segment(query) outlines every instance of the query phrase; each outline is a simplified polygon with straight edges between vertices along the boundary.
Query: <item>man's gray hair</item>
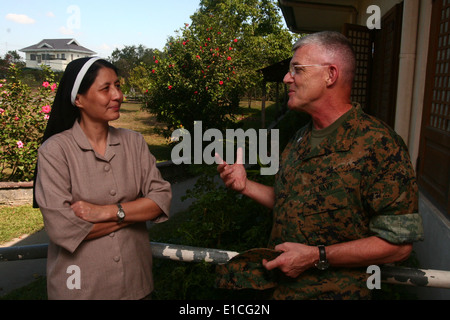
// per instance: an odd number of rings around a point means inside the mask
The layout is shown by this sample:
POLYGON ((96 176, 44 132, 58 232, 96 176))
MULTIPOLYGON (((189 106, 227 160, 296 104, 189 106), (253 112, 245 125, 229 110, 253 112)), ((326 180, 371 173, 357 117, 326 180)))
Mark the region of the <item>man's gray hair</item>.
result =
POLYGON ((293 51, 295 51, 300 48, 309 45, 315 45, 320 47, 325 50, 327 56, 330 60, 329 62, 333 64, 340 64, 341 68, 341 72, 343 72, 343 77, 352 83, 356 72, 356 56, 350 41, 341 33, 333 31, 323 31, 307 35, 301 38, 294 44, 293 51))

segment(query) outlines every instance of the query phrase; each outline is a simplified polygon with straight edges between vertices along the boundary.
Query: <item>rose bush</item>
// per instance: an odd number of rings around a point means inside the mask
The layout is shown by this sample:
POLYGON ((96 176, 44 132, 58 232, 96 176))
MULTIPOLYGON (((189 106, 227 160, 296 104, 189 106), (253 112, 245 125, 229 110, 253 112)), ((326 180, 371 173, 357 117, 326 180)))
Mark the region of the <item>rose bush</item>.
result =
POLYGON ((40 145, 41 139, 50 115, 51 107, 57 85, 54 80, 56 78, 50 68, 43 66, 43 71, 46 79, 39 88, 31 88, 20 81, 20 71, 15 64, 11 64, 6 79, 0 79, 0 181, 30 181, 33 177, 37 155, 37 151, 40 145))
POLYGON ((162 134, 169 136, 176 129, 182 126, 188 130, 193 130, 194 121, 202 121, 204 130, 211 128, 224 129, 230 125, 232 116, 239 107, 239 96, 242 92, 239 82, 239 59, 234 50, 239 41, 226 33, 209 26, 203 26, 203 30, 193 30, 187 24, 179 37, 170 39, 161 56, 155 56, 152 64, 148 66, 150 79, 144 100, 144 108, 157 115, 157 120, 167 124, 167 128, 162 134))
POLYGON ((264 83, 260 69, 291 57, 292 35, 283 27, 275 0, 201 0, 199 9, 191 17, 191 25, 186 24, 174 37, 170 37, 163 52, 154 53, 153 60, 146 64, 147 72, 136 72, 137 79, 143 76, 148 78, 147 87, 143 92, 147 92, 144 108, 157 115, 159 121, 169 125, 164 133, 168 136, 181 125, 191 132, 195 121, 202 121, 203 129, 215 128, 221 130, 234 126, 233 119, 239 110, 239 101, 245 97, 249 98, 261 96, 264 83))

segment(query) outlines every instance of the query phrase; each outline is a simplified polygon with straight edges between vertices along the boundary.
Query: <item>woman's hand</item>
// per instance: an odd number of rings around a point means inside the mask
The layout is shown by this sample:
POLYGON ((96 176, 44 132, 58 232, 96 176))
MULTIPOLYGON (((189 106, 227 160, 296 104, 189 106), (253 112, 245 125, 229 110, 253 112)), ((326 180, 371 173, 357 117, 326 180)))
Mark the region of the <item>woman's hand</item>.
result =
POLYGON ((96 205, 83 201, 77 201, 71 205, 72 210, 74 211, 75 215, 84 220, 89 222, 96 223, 103 222, 114 221, 115 217, 115 213, 114 206, 104 206, 96 205))

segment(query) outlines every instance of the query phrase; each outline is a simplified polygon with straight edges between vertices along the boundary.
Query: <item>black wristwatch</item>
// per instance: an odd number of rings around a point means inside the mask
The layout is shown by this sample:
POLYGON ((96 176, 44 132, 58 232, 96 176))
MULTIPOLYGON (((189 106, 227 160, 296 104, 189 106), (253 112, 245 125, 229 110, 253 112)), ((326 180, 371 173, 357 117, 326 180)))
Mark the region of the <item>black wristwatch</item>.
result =
POLYGON ((117 222, 119 223, 123 222, 123 221, 125 217, 125 213, 120 203, 117 204, 118 208, 117 216, 118 220, 117 222))
POLYGON ((318 246, 319 252, 319 260, 315 265, 317 269, 322 270, 322 271, 327 269, 329 266, 329 264, 326 258, 326 255, 325 246, 321 245, 318 246))

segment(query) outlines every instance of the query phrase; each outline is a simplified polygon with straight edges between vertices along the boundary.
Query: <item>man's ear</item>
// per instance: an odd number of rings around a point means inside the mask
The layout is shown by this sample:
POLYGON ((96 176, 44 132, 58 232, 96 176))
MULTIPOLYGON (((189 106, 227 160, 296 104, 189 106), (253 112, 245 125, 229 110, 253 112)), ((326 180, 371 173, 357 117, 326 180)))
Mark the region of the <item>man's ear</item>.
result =
POLYGON ((330 86, 334 85, 337 81, 339 77, 339 70, 337 66, 335 65, 330 65, 328 68, 328 72, 327 85, 330 86))

